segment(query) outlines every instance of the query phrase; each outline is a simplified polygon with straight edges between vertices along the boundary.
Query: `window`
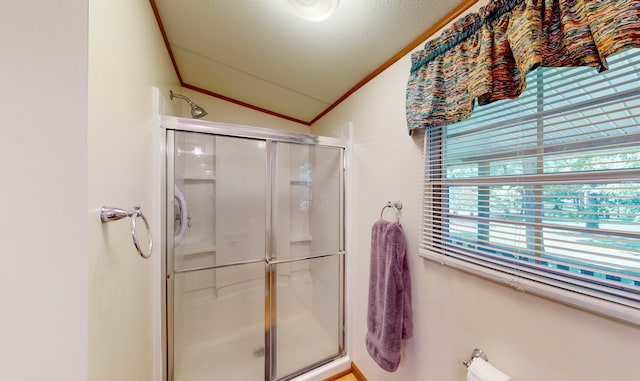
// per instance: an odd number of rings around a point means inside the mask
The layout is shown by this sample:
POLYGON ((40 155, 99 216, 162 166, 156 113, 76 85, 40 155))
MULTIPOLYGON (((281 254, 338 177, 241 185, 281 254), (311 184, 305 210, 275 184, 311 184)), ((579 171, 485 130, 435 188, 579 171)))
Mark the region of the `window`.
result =
POLYGON ((640 194, 640 50, 634 48, 609 58, 609 70, 599 74, 589 67, 567 68, 538 68, 527 75, 527 90, 516 100, 502 101, 478 108, 469 120, 428 131, 425 137, 425 173, 423 235, 420 251, 422 256, 509 283, 515 287, 544 294, 640 324, 640 194))

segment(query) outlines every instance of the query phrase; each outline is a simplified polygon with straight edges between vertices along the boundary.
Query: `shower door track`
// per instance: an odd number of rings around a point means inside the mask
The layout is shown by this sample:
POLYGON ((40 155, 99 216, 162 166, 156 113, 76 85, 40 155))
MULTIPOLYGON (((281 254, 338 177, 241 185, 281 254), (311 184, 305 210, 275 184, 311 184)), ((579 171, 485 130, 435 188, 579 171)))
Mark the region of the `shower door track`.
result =
POLYGON ((269 264, 273 264, 274 265, 294 262, 308 260, 325 258, 338 255, 345 255, 345 251, 339 251, 339 252, 327 254, 323 254, 304 257, 298 257, 293 259, 273 260, 273 259, 268 261, 269 264))
POLYGON ((242 265, 265 262, 265 259, 255 259, 257 260, 252 260, 235 262, 226 264, 216 265, 212 265, 196 267, 186 269, 176 270, 173 271, 174 274, 190 273, 191 272, 207 270, 223 268, 242 265))
POLYGON ((270 265, 275 265, 294 262, 307 260, 318 259, 329 257, 337 255, 345 255, 346 251, 341 251, 335 253, 316 255, 303 257, 299 257, 292 259, 280 260, 276 260, 260 259, 245 261, 235 262, 227 264, 215 265, 211 265, 178 270, 173 271, 174 274, 179 274, 206 270, 230 267, 240 265, 250 264, 263 262, 270 265))

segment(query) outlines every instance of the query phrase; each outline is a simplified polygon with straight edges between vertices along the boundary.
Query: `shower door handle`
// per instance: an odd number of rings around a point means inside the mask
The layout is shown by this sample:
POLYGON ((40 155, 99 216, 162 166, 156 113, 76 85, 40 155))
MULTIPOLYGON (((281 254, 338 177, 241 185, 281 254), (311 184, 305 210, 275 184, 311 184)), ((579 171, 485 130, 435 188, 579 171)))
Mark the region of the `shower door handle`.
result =
POLYGON ((188 214, 187 205, 186 200, 182 192, 176 184, 174 187, 174 198, 177 202, 177 211, 174 207, 175 219, 175 223, 179 226, 179 230, 176 232, 174 232, 174 246, 178 246, 181 241, 184 237, 187 228, 191 226, 191 218, 188 214))

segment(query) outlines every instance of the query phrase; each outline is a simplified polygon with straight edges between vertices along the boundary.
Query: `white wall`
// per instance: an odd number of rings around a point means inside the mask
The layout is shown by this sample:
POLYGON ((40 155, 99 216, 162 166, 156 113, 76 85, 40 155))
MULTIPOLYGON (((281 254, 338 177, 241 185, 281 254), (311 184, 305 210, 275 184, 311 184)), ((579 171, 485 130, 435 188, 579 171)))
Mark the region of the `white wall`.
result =
POLYGON ((152 379, 159 371, 159 283, 160 237, 156 235, 156 249, 150 260, 142 259, 135 250, 132 242, 129 219, 102 224, 99 219, 99 212, 102 205, 129 209, 140 205, 150 223, 154 223, 157 218, 154 197, 160 185, 154 181, 154 166, 159 150, 154 144, 154 133, 158 130, 157 105, 153 95, 153 86, 161 90, 162 113, 171 113, 167 99, 169 89, 179 85, 148 0, 91 0, 89 6, 89 81, 88 190, 89 264, 88 268, 89 288, 89 377, 90 381, 109 380, 135 381, 152 379))
MULTIPOLYGON (((349 262, 350 344, 352 359, 370 381, 442 381, 465 380, 466 369, 462 364, 476 347, 483 349, 489 356, 490 361, 518 381, 568 381, 637 380, 640 373, 640 327, 632 326, 520 292, 508 287, 490 282, 418 257, 422 139, 408 137, 405 118, 405 91, 411 60, 406 56, 354 94, 312 127, 312 134, 342 136, 343 132, 336 128, 353 121, 354 131, 353 154, 354 189, 352 211, 353 218, 347 230, 353 250, 347 254, 349 262), (370 229, 386 202, 400 199, 404 204, 401 220, 409 245, 408 255, 413 291, 414 337, 404 345, 402 362, 396 373, 388 373, 377 366, 367 353, 365 345, 369 268, 370 229)), ((394 218, 390 212, 386 218, 394 218)))
POLYGON ((83 381, 87 379, 87 249, 86 205, 87 39, 87 0, 71 0, 62 2, 25 1, 3 1, 0 5, 0 44, 2 48, 0 64, 0 116, 2 120, 2 136, 0 140, 0 159, 2 214, 0 221, 0 252, 2 256, 0 275, 0 299, 2 303, 0 318, 0 359, 2 379, 28 381, 83 381))

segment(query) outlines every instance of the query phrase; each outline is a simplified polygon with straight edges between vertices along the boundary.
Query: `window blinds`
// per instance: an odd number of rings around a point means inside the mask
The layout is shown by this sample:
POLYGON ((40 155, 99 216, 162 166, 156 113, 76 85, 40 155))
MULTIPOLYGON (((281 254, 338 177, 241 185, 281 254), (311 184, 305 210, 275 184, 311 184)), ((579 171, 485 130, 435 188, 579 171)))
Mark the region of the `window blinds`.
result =
POLYGON ((609 70, 599 74, 592 68, 538 68, 527 75, 527 90, 516 100, 503 101, 477 108, 472 117, 462 122, 428 131, 425 137, 425 171, 421 255, 440 261, 451 260, 466 267, 496 270, 504 280, 516 285, 521 280, 570 291, 640 310, 640 50, 634 48, 609 58, 609 70))

